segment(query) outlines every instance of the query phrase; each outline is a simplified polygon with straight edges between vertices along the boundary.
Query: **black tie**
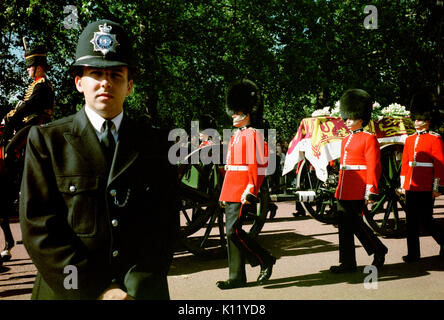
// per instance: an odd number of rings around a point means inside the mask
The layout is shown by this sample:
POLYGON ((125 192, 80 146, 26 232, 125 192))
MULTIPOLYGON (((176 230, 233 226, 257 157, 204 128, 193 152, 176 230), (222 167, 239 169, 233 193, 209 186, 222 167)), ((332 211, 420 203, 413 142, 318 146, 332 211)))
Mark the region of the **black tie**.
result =
POLYGON ((111 131, 113 124, 112 120, 106 120, 103 125, 104 129, 102 133, 101 134, 101 141, 104 147, 105 153, 108 163, 111 163, 113 158, 115 147, 115 141, 113 135, 111 131))

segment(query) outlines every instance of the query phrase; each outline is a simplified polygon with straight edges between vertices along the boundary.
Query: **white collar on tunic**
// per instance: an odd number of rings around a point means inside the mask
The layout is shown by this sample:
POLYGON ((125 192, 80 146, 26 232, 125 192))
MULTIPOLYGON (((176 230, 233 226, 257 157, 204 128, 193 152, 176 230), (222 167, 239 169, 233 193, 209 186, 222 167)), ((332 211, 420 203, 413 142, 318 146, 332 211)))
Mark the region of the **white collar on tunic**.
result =
MULTIPOLYGON (((95 130, 97 135, 100 136, 102 129, 103 124, 106 120, 97 113, 90 107, 87 105, 85 105, 85 112, 88 118, 93 126, 95 130)), ((123 116, 123 109, 122 112, 112 119, 111 120, 113 121, 114 125, 112 129, 111 130, 115 137, 118 133, 121 123, 123 116)))

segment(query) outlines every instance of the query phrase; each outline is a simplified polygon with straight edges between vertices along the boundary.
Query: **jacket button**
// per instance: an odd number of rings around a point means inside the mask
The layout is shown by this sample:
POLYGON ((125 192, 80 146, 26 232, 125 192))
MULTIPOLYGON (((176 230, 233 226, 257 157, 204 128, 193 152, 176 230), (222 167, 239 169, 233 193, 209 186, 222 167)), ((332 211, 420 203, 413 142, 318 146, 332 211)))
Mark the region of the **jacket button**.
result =
POLYGON ((110 190, 109 194, 114 197, 116 196, 117 192, 115 189, 111 189, 113 190, 110 190))
POLYGON ((119 255, 119 251, 117 250, 116 250, 112 252, 112 256, 115 257, 117 257, 119 255))
POLYGON ((78 189, 73 185, 72 184, 69 188, 70 193, 71 192, 74 192, 78 189))
POLYGON ((113 219, 111 222, 111 223, 113 227, 117 227, 118 225, 119 224, 117 219, 113 219))

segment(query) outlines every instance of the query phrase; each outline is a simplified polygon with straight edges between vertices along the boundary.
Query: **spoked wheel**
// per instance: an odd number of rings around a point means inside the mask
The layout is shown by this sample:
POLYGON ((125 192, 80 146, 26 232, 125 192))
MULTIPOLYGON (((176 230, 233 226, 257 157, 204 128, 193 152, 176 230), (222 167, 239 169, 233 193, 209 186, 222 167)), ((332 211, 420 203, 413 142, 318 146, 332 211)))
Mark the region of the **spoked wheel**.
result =
POLYGON ((382 173, 378 185, 380 198, 376 203, 364 208, 364 216, 369 224, 379 235, 389 237, 399 237, 404 236, 405 230, 405 196, 396 191, 400 186, 400 175, 403 147, 401 144, 392 144, 381 147, 381 159, 382 173))
POLYGON ((217 165, 187 164, 179 166, 180 190, 181 206, 180 211, 181 237, 181 242, 185 248, 194 254, 207 258, 211 258, 225 254, 225 238, 223 220, 223 210, 220 208, 218 200, 223 179, 217 165), (210 234, 216 225, 219 229, 219 235, 210 234))
MULTIPOLYGON (((226 244, 224 220, 224 209, 219 206, 219 198, 223 182, 223 178, 224 174, 219 165, 211 164, 200 164, 184 164, 179 166, 179 178, 181 205, 180 216, 181 226, 181 242, 186 249, 194 254, 207 258, 214 258, 226 255, 226 244), (218 232, 214 230, 217 225, 218 232)), ((258 203, 254 205, 249 205, 246 217, 246 226, 245 230, 254 236, 258 235, 264 225, 270 205, 268 188, 268 180, 266 177, 258 195, 258 203)), ((193 152, 200 152, 205 151, 199 155, 203 156, 211 154, 211 148, 220 148, 220 145, 209 145, 193 152)))
POLYGON ((334 166, 328 165, 328 177, 326 182, 319 180, 316 176, 315 169, 311 165, 307 159, 304 159, 298 167, 297 179, 296 183, 297 190, 304 191, 314 191, 316 195, 314 202, 300 202, 306 211, 314 218, 319 221, 324 223, 335 224, 337 223, 336 211, 336 200, 334 196, 338 178, 338 161, 334 161, 334 166))

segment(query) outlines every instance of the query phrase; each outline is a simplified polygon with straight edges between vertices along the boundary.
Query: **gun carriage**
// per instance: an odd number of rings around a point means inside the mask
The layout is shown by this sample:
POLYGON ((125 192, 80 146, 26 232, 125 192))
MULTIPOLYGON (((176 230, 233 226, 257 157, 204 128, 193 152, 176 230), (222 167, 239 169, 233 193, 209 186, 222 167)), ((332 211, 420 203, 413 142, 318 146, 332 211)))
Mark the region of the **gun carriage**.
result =
MULTIPOLYGON (((210 258, 224 256, 226 253, 226 244, 224 226, 224 209, 220 206, 219 197, 222 186, 225 171, 223 161, 218 164, 211 163, 205 164, 201 162, 195 163, 189 161, 195 153, 199 154, 197 158, 202 159, 210 153, 216 151, 222 156, 223 144, 211 144, 198 149, 188 155, 184 160, 185 164, 180 164, 178 169, 179 173, 179 180, 181 203, 180 216, 181 214, 181 242, 186 249, 195 254, 204 257, 210 258), (214 230, 217 226, 218 233, 214 230)), ((265 179, 258 194, 258 203, 249 205, 246 219, 250 227, 245 230, 256 237, 261 230, 267 217, 269 201, 268 183, 265 179)))
MULTIPOLYGON (((308 214, 320 222, 336 224, 336 201, 334 195, 338 180, 341 139, 349 133, 341 118, 329 117, 303 118, 295 136, 290 143, 285 160, 283 175, 293 173, 295 177, 293 187, 272 186, 269 178, 265 179, 259 193, 259 204, 251 206, 247 217, 250 221, 250 234, 258 235, 266 221, 272 202, 293 201, 308 214)), ((184 163, 179 166, 179 172, 181 199, 181 242, 187 250, 197 255, 209 258, 220 256, 226 253, 223 213, 218 200, 224 176, 223 164, 184 163)), ((412 120, 407 117, 385 117, 378 120, 371 120, 365 130, 375 134, 380 142, 382 171, 379 183, 379 200, 366 207, 363 213, 367 222, 376 233, 385 237, 400 237, 404 235, 405 229, 404 196, 399 192, 400 184, 400 174, 403 146, 406 137, 415 132, 412 120)), ((208 145, 193 152, 208 154, 208 148, 221 148, 217 151, 222 150, 221 145, 208 145)))
MULTIPOLYGON (((303 119, 295 136, 289 146, 284 165, 283 175, 295 169, 296 177, 294 187, 288 190, 295 196, 295 200, 301 204, 304 210, 316 219, 325 223, 336 223, 336 200, 334 196, 338 180, 341 139, 349 133, 342 120, 334 117, 316 117, 303 119)), ((377 234, 387 237, 398 237, 403 236, 405 227, 405 198, 400 192, 400 174, 403 146, 406 137, 415 132, 412 120, 407 117, 384 117, 377 120, 371 120, 365 130, 375 134, 380 144, 382 173, 378 184, 379 190, 378 201, 365 207, 363 214, 367 222, 377 234)), ((278 200, 282 195, 272 195, 273 200, 278 200)))

